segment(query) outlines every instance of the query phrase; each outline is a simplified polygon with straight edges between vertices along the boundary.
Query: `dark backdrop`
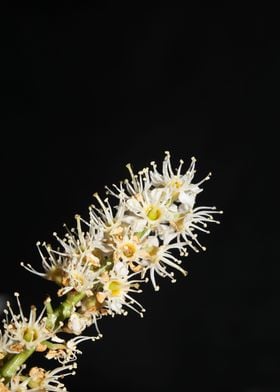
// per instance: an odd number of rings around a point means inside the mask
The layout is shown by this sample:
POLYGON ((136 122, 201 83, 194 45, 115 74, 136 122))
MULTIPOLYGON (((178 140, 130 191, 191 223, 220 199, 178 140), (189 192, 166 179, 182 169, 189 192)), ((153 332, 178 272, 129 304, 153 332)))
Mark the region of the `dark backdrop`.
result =
POLYGON ((77 376, 65 380, 71 391, 91 390, 140 391, 220 391, 265 392, 280 391, 280 319, 279 262, 276 212, 278 144, 272 137, 278 133, 279 57, 278 24, 276 10, 261 6, 229 5, 151 8, 119 5, 89 7, 70 3, 60 8, 17 7, 12 5, 1 12, 2 39, 1 72, 3 99, 1 121, 1 286, 2 299, 16 290, 24 293, 25 303, 40 303, 53 289, 49 283, 20 269, 19 261, 29 261, 39 267, 40 261, 35 246, 37 239, 51 241, 54 229, 62 234, 62 222, 73 225, 73 215, 78 212, 86 216, 93 191, 103 192, 103 186, 126 177, 125 163, 130 162, 139 170, 152 160, 161 161, 165 150, 171 150, 174 164, 182 157, 187 163, 193 154, 198 158, 198 179, 212 171, 214 175, 199 198, 199 203, 217 206, 225 211, 221 225, 213 227, 211 236, 200 236, 208 248, 206 253, 192 254, 184 261, 190 275, 186 278, 179 276, 176 286, 163 280, 159 294, 147 289, 141 298, 148 312, 143 320, 131 312, 127 318, 106 319, 99 324, 105 336, 99 343, 85 345, 77 376))

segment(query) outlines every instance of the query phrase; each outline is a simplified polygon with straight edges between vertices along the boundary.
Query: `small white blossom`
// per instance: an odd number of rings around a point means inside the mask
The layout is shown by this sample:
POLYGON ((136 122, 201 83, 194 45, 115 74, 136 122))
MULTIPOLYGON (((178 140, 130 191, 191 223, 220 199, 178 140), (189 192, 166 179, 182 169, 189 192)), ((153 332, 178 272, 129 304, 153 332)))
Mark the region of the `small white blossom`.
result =
POLYGON ((83 305, 81 305, 78 309, 71 314, 68 320, 67 326, 68 332, 72 333, 76 335, 80 335, 86 328, 91 326, 94 325, 98 334, 97 336, 91 338, 95 340, 96 340, 102 337, 102 335, 98 327, 97 320, 101 318, 103 316, 95 309, 97 308, 91 309, 85 309, 83 305))
POLYGON ((143 244, 142 259, 139 263, 144 266, 142 276, 143 278, 148 270, 149 272, 150 278, 154 288, 157 292, 159 290, 159 286, 157 285, 155 277, 155 273, 164 278, 169 277, 174 284, 176 281, 174 278, 174 273, 167 270, 167 267, 170 267, 179 271, 186 277, 187 273, 181 266, 180 268, 181 261, 179 260, 171 254, 171 251, 175 249, 182 251, 184 250, 185 243, 164 244, 160 245, 158 238, 156 236, 152 236, 147 238, 147 239, 143 244))
POLYGON ((4 327, 9 338, 14 343, 8 348, 12 351, 18 350, 20 352, 26 349, 36 348, 42 341, 47 340, 53 336, 55 332, 49 331, 46 327, 46 317, 43 317, 45 313, 45 306, 37 318, 37 311, 35 306, 32 306, 30 311, 29 318, 25 318, 19 299, 19 294, 15 293, 16 298, 19 311, 18 315, 14 313, 9 302, 7 302, 8 311, 5 309, 4 311, 7 317, 4 323, 4 327), (8 316, 11 316, 11 319, 9 320, 8 316))
POLYGON ((85 270, 99 268, 101 260, 99 256, 106 250, 103 240, 103 234, 102 230, 98 230, 95 226, 84 221, 88 228, 88 231, 84 232, 81 227, 81 217, 76 214, 76 230, 68 231, 62 240, 56 233, 52 233, 63 248, 55 250, 44 242, 42 245, 45 252, 42 251, 40 242, 37 242, 37 246, 42 260, 42 265, 45 272, 38 272, 29 264, 20 263, 23 267, 31 272, 47 279, 52 280, 61 285, 62 278, 72 269, 74 263, 80 271, 83 265, 86 265, 85 270))
POLYGON ((84 298, 81 302, 75 313, 79 314, 78 318, 82 324, 88 327, 94 325, 96 330, 98 334, 94 339, 98 339, 103 336, 100 331, 98 325, 98 321, 108 312, 102 307, 105 297, 104 293, 98 292, 95 295, 84 298))
POLYGON ((126 216, 125 221, 129 223, 134 230, 140 232, 146 228, 153 230, 157 230, 161 224, 168 222, 168 209, 170 201, 170 196, 165 189, 155 188, 155 189, 146 191, 142 194, 138 195, 138 197, 133 196, 126 201, 127 207, 131 214, 126 216))
POLYGON ((113 189, 106 186, 107 194, 111 195, 115 197, 121 201, 119 202, 126 200, 132 196, 136 197, 146 191, 151 187, 150 174, 149 169, 145 168, 137 174, 134 173, 131 164, 127 164, 126 166, 129 172, 130 176, 130 182, 127 178, 124 182, 121 181, 119 186, 113 184, 113 189))
POLYGON ((66 233, 65 238, 61 239, 57 234, 58 233, 53 233, 57 240, 62 246, 62 250, 54 252, 63 256, 67 259, 71 259, 73 257, 82 259, 84 262, 86 261, 97 267, 100 266, 99 260, 97 254, 99 254, 98 250, 106 251, 103 241, 103 231, 100 227, 95 225, 90 222, 89 223, 84 220, 77 214, 75 215, 76 223, 76 228, 71 230, 66 233), (86 231, 82 230, 81 221, 89 229, 86 231))
POLYGON ((85 329, 88 325, 88 318, 79 313, 75 312, 73 312, 69 318, 68 323, 69 324, 67 324, 70 331, 72 333, 76 335, 80 335, 85 329))
POLYGON ((48 352, 46 356, 47 359, 54 359, 58 360, 61 364, 65 364, 69 362, 75 361, 77 358, 77 354, 82 354, 82 351, 77 348, 78 344, 85 341, 90 340, 95 342, 96 338, 87 336, 78 336, 68 340, 65 344, 65 342, 55 345, 54 343, 53 347, 48 352))
POLYGON ((99 208, 94 205, 90 206, 90 219, 91 225, 95 226, 102 229, 105 233, 109 233, 113 232, 121 226, 125 212, 126 208, 123 198, 121 196, 118 205, 113 208, 117 211, 114 212, 107 197, 104 202, 96 192, 93 196, 94 196, 97 201, 99 205, 99 208))
POLYGON ((43 391, 58 392, 66 392, 67 390, 63 383, 62 384, 59 380, 64 378, 65 376, 72 375, 76 374, 75 370, 77 366, 76 363, 69 365, 64 365, 60 367, 56 368, 51 371, 46 371, 45 369, 36 367, 31 368, 29 375, 29 381, 28 383, 30 387, 30 392, 39 392, 43 391))
POLYGON ((171 194, 173 201, 177 201, 186 205, 193 207, 195 200, 196 195, 203 190, 199 187, 201 183, 210 178, 209 175, 204 179, 197 184, 193 184, 192 181, 194 177, 195 172, 195 165, 196 159, 192 157, 190 166, 185 174, 181 174, 181 172, 184 161, 180 159, 180 164, 175 173, 173 171, 170 159, 170 154, 167 150, 166 156, 163 162, 162 167, 162 174, 158 173, 156 162, 152 162, 153 171, 151 171, 150 175, 152 183, 155 187, 164 187, 168 188, 171 194))
POLYGON ((58 291, 58 295, 61 296, 73 290, 83 293, 84 291, 88 295, 92 294, 92 287, 96 284, 98 276, 101 271, 93 271, 91 263, 87 260, 84 264, 83 259, 72 258, 63 268, 64 276, 62 280, 62 285, 65 286, 58 291))
POLYGON ((130 308, 138 313, 142 316, 145 310, 139 302, 134 299, 130 296, 129 292, 138 293, 142 291, 139 288, 139 283, 143 282, 143 280, 128 280, 136 274, 134 273, 129 275, 129 271, 127 265, 122 262, 117 262, 109 273, 107 277, 100 281, 104 284, 103 289, 106 299, 105 304, 111 314, 126 314, 127 312, 123 308, 123 306, 130 308))
POLYGON ((34 269, 29 263, 27 264, 21 262, 21 266, 30 272, 46 279, 55 280, 55 277, 61 278, 60 272, 62 272, 62 268, 64 259, 61 255, 57 256, 55 255, 50 245, 47 245, 44 241, 42 245, 39 240, 36 245, 42 260, 42 265, 45 272, 40 272, 34 269), (47 254, 45 255, 41 248, 42 246, 47 254))
POLYGON ((120 261, 124 262, 129 263, 133 261, 137 261, 139 259, 142 246, 141 241, 143 241, 143 238, 140 240, 136 233, 128 227, 119 231, 116 235, 112 236, 112 247, 114 251, 113 258, 115 262, 120 261))
POLYGON ((219 222, 213 218, 213 214, 222 214, 222 211, 217 211, 215 207, 195 207, 197 208, 185 210, 183 207, 180 212, 174 215, 170 223, 169 239, 177 237, 178 241, 181 236, 192 249, 198 252, 200 248, 204 250, 207 249, 201 245, 197 237, 198 237, 196 231, 201 231, 209 234, 211 231, 207 230, 208 223, 215 223, 219 224, 219 222))
POLYGON ((131 196, 137 197, 137 196, 146 192, 151 186, 150 176, 149 169, 147 168, 142 169, 144 170, 139 171, 137 175, 134 173, 131 164, 127 164, 126 166, 129 171, 131 177, 131 181, 127 180, 125 180, 125 186, 128 193, 131 196))

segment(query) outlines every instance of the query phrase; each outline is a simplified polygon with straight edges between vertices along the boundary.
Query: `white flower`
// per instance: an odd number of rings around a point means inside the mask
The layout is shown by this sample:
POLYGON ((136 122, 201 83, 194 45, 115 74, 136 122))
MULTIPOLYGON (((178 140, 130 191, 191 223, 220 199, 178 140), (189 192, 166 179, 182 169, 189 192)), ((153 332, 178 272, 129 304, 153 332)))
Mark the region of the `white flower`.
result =
POLYGON ((122 221, 126 208, 123 198, 121 196, 119 201, 119 205, 113 208, 117 211, 114 213, 112 208, 107 197, 104 202, 96 192, 93 196, 95 197, 99 205, 99 208, 94 205, 90 206, 90 219, 91 225, 95 226, 102 229, 105 233, 109 233, 109 234, 119 228, 122 223, 122 221))
POLYGON ((166 156, 163 162, 162 167, 162 174, 158 173, 156 162, 152 162, 153 171, 150 172, 151 182, 156 187, 167 187, 171 194, 173 201, 177 201, 192 208, 195 202, 195 198, 198 193, 203 190, 199 187, 202 183, 210 178, 211 173, 206 176, 203 180, 196 184, 192 183, 193 178, 196 171, 195 166, 196 159, 192 157, 190 166, 185 174, 181 174, 182 164, 183 166, 184 161, 180 159, 180 164, 175 173, 173 170, 170 159, 170 154, 167 150, 166 156))
POLYGON ((73 312, 69 318, 68 323, 67 325, 71 333, 75 334, 76 335, 80 335, 84 329, 88 326, 88 318, 76 312, 73 312))
POLYGON ((179 271, 186 276, 187 272, 182 268, 180 267, 181 261, 179 260, 170 253, 171 250, 178 249, 182 254, 185 250, 184 246, 187 244, 185 243, 164 244, 160 245, 158 238, 154 236, 152 236, 147 238, 147 239, 143 245, 142 256, 143 259, 139 262, 144 268, 142 273, 142 277, 144 277, 146 272, 149 271, 150 278, 154 288, 157 292, 159 290, 159 286, 156 283, 155 277, 155 273, 164 278, 169 277, 173 283, 177 281, 174 278, 174 273, 167 270, 167 267, 170 267, 179 271))
POLYGON ((113 258, 115 262, 120 261, 126 262, 128 263, 133 261, 137 261, 140 256, 141 245, 142 237, 140 242, 140 240, 136 233, 128 227, 119 231, 116 235, 112 236, 112 247, 114 251, 113 258))
MULTIPOLYGON (((80 335, 86 328, 94 324, 98 335, 92 338, 96 340, 103 336, 100 331, 98 327, 97 320, 101 318, 102 314, 96 309, 96 306, 90 306, 91 299, 90 297, 85 299, 85 300, 81 302, 81 306, 74 312, 70 316, 67 325, 68 332, 72 333, 76 335, 80 335), (82 303, 87 302, 87 307, 82 303)), ((96 304, 96 298, 95 301, 96 304)))
POLYGON ((41 244, 39 240, 36 245, 42 260, 42 265, 45 272, 39 272, 33 268, 30 264, 24 264, 22 261, 20 265, 30 272, 43 278, 56 281, 56 279, 61 279, 61 274, 63 262, 64 259, 61 255, 57 256, 54 253, 50 245, 48 245, 44 242, 41 244), (43 247, 47 255, 45 256, 41 248, 41 246, 43 247))
POLYGON ((76 363, 69 365, 64 365, 55 369, 51 371, 47 371, 42 368, 34 367, 30 369, 29 376, 29 381, 28 383, 30 387, 30 392, 52 391, 53 392, 66 392, 67 390, 64 385, 58 380, 63 378, 68 375, 73 375, 76 373, 73 369, 77 368, 76 363))
POLYGON ((121 201, 126 199, 132 196, 136 197, 146 191, 151 187, 151 183, 149 173, 149 169, 145 168, 137 174, 134 173, 131 164, 127 164, 126 166, 129 171, 131 179, 130 180, 126 179, 125 182, 121 181, 119 186, 113 184, 113 189, 106 186, 107 193, 117 198, 121 201))
MULTIPOLYGON (((96 290, 95 294, 91 296, 87 296, 82 299, 78 307, 76 312, 78 316, 76 316, 77 320, 76 322, 80 320, 81 323, 88 327, 94 325, 96 330, 98 334, 94 339, 98 339, 103 336, 99 329, 98 325, 98 321, 105 315, 107 315, 107 311, 103 307, 103 303, 105 298, 104 294, 96 290)), ((104 275, 104 271, 101 275, 102 276, 104 275)), ((79 327, 75 329, 78 330, 79 327)), ((100 277, 99 280, 100 282, 100 277)))
POLYGON ((55 251, 51 250, 52 254, 56 254, 59 256, 63 256, 64 264, 67 264, 67 260, 74 258, 81 259, 83 263, 88 263, 95 267, 100 267, 100 261, 99 257, 102 252, 106 250, 103 240, 103 231, 99 226, 99 228, 90 222, 89 223, 82 219, 79 215, 75 215, 76 223, 76 229, 72 229, 70 232, 67 228, 67 233, 65 234, 65 238, 61 239, 55 232, 53 233, 55 237, 62 247, 62 250, 59 249, 55 251), (81 221, 85 224, 88 229, 87 231, 83 231, 81 225, 81 221))
POLYGON ((178 241, 180 236, 181 236, 194 251, 198 252, 199 250, 196 245, 205 251, 207 249, 201 245, 197 238, 196 230, 201 231, 206 233, 210 233, 210 231, 206 229, 209 223, 215 223, 219 224, 220 222, 214 219, 212 215, 215 214, 222 214, 222 211, 216 211, 216 207, 203 207, 197 207, 193 209, 186 210, 182 208, 177 215, 175 215, 170 223, 172 228, 169 235, 169 239, 177 237, 178 241), (194 245, 192 241, 196 242, 194 245))
POLYGON ((17 315, 14 313, 9 302, 7 302, 8 311, 5 309, 4 311, 7 317, 4 323, 4 327, 8 336, 13 342, 13 345, 9 347, 13 351, 17 350, 19 353, 25 349, 30 349, 35 348, 43 341, 47 340, 54 335, 54 332, 50 331, 46 328, 46 317, 43 317, 45 312, 45 306, 37 318, 37 311, 35 306, 32 306, 30 311, 29 318, 26 318, 23 313, 21 305, 19 299, 19 294, 15 293, 17 303, 19 310, 19 314, 17 315), (11 320, 8 319, 9 314, 11 316, 11 320))
POLYGON ((62 247, 62 249, 54 250, 51 246, 44 243, 42 245, 45 250, 46 256, 41 249, 41 245, 39 241, 37 245, 42 261, 42 265, 45 272, 38 272, 29 264, 20 263, 22 266, 29 271, 40 276, 54 281, 60 285, 64 275, 63 271, 69 272, 67 271, 72 268, 75 263, 77 266, 86 265, 88 267, 96 268, 100 266, 101 262, 100 258, 106 249, 103 240, 103 231, 99 229, 99 230, 92 224, 90 224, 81 219, 79 215, 76 215, 76 230, 68 231, 62 240, 56 233, 53 233, 55 237, 62 247), (89 231, 83 231, 81 227, 81 220, 87 225, 89 231))
POLYGON ((29 264, 26 265, 22 263, 21 264, 24 268, 33 273, 53 281, 63 288, 58 290, 58 295, 61 296, 74 289, 79 292, 90 292, 96 281, 98 273, 93 263, 99 263, 97 257, 91 254, 87 257, 86 253, 79 257, 74 256, 70 257, 62 256, 61 254, 55 257, 57 252, 52 250, 51 247, 43 243, 43 245, 48 254, 48 261, 40 249, 40 243, 37 243, 43 262, 43 266, 46 272, 44 274, 37 271, 29 264))
POLYGON ((131 164, 127 164, 126 166, 129 171, 131 178, 131 182, 128 180, 125 181, 125 185, 129 194, 129 195, 136 196, 141 194, 145 192, 150 188, 151 184, 149 174, 149 170, 148 168, 144 168, 143 170, 138 172, 138 175, 135 175, 132 168, 131 164))
POLYGON ((137 274, 135 273, 129 275, 129 271, 126 263, 122 262, 117 262, 111 271, 109 271, 108 275, 101 279, 101 283, 103 283, 103 291, 106 297, 106 299, 104 303, 108 310, 110 314, 114 315, 114 313, 119 314, 128 314, 123 308, 123 306, 130 308, 140 314, 141 318, 145 310, 139 302, 134 299, 130 296, 129 292, 138 293, 142 291, 139 288, 139 283, 143 282, 143 280, 128 280, 137 274))
MULTIPOLYGON (((79 255, 83 258, 88 253, 94 256, 97 249, 102 249, 100 250, 106 251, 106 249, 103 242, 104 232, 100 225, 94 225, 90 218, 90 222, 83 220, 80 216, 76 214, 75 216, 76 222, 76 229, 73 229, 66 234, 66 239, 61 241, 56 235, 58 240, 64 248, 64 255, 70 257, 73 255, 79 255), (88 229, 87 231, 83 231, 81 225, 81 221, 85 224, 88 229)), ((95 263, 96 259, 93 259, 93 265, 97 265, 95 263)))
POLYGON ((58 291, 58 295, 61 296, 75 289, 78 292, 85 293, 88 295, 92 294, 92 290, 97 281, 100 270, 93 271, 91 263, 87 260, 84 264, 83 259, 72 258, 63 268, 64 276, 61 282, 64 287, 58 291))
POLYGON ((141 194, 136 197, 134 196, 127 200, 126 204, 129 210, 133 214, 126 216, 125 221, 128 222, 135 231, 141 231, 148 227, 149 229, 156 230, 162 223, 166 223, 168 220, 168 209, 170 200, 170 196, 165 189, 158 189, 156 188, 152 190, 148 190, 141 194))
POLYGON ((65 364, 69 362, 75 361, 77 358, 77 354, 82 354, 82 351, 77 348, 77 345, 81 343, 82 342, 89 340, 94 341, 97 339, 96 338, 87 336, 78 336, 69 340, 65 343, 55 344, 53 346, 48 352, 46 356, 47 359, 54 359, 58 360, 61 364, 65 364))

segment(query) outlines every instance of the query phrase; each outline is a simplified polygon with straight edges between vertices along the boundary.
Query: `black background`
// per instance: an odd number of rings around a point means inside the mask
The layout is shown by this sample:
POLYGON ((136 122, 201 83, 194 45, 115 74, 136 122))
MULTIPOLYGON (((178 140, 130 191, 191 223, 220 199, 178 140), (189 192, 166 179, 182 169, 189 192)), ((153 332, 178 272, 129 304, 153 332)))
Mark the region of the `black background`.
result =
POLYGON ((25 260, 39 268, 40 262, 35 246, 37 239, 51 241, 53 230, 63 233, 62 222, 73 225, 73 215, 78 212, 85 216, 94 191, 103 192, 103 187, 126 177, 125 163, 130 162, 138 170, 153 160, 162 161, 166 149, 171 152, 175 166, 182 157, 187 165, 194 154, 198 160, 197 180, 212 170, 214 174, 197 203, 216 206, 225 212, 220 226, 212 227, 211 236, 201 236, 202 242, 207 245, 207 253, 191 254, 184 262, 190 276, 186 278, 179 276, 176 286, 163 279, 159 294, 147 287, 140 300, 148 310, 143 320, 131 312, 127 318, 103 319, 100 324, 105 339, 91 345, 85 343, 83 356, 79 358, 78 375, 65 381, 70 390, 161 391, 224 391, 265 392, 280 391, 280 323, 279 258, 277 248, 277 183, 278 143, 271 138, 279 132, 277 115, 279 90, 279 49, 277 12, 267 6, 224 5, 149 8, 119 5, 85 6, 67 2, 65 6, 54 8, 10 6, 1 12, 2 27, 1 72, 3 99, 1 121, 1 287, 2 298, 20 290, 25 304, 40 304, 47 294, 55 292, 51 284, 20 269, 19 262, 25 260))

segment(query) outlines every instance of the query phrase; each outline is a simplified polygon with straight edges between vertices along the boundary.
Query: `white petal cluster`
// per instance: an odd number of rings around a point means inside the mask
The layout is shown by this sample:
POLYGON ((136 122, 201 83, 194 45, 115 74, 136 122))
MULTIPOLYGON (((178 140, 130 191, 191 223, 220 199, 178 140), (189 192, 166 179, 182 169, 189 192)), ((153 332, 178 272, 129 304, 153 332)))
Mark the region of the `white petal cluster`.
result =
POLYGON ((3 320, 4 326, 4 335, 2 335, 2 350, 5 349, 7 353, 19 353, 25 350, 36 349, 46 340, 50 339, 54 336, 54 332, 47 329, 46 325, 45 306, 37 318, 37 309, 33 305, 30 310, 29 317, 25 317, 22 308, 19 298, 19 294, 15 292, 15 295, 19 313, 15 313, 11 306, 9 300, 7 303, 7 309, 3 310, 7 318, 3 320))
POLYGON ((29 264, 22 264, 28 271, 54 282, 59 286, 57 296, 65 299, 67 305, 60 320, 48 301, 37 319, 35 307, 31 309, 29 318, 24 317, 18 298, 19 315, 15 315, 9 303, 6 312, 12 319, 4 321, 4 331, 0 336, 0 366, 7 356, 35 347, 39 351, 47 350, 46 358, 57 360, 62 366, 52 372, 47 372, 40 368, 33 368, 25 378, 21 376, 22 368, 14 381, 22 384, 16 389, 10 384, 0 383, 0 392, 18 390, 38 390, 34 386, 40 386, 42 391, 65 391, 64 387, 58 379, 62 377, 60 371, 73 368, 68 363, 74 361, 81 352, 76 345, 88 339, 94 340, 102 337, 97 322, 104 316, 126 315, 129 309, 143 316, 145 309, 134 297, 142 291, 143 282, 150 281, 155 291, 159 290, 160 278, 169 278, 172 283, 176 281, 176 272, 188 274, 181 264, 180 256, 187 256, 190 248, 196 252, 201 249, 206 250, 198 238, 200 232, 209 233, 208 223, 220 223, 212 217, 222 212, 212 207, 196 205, 197 196, 202 190, 202 184, 210 178, 210 174, 198 182, 194 182, 195 170, 195 158, 191 159, 190 167, 184 172, 182 159, 177 168, 173 170, 169 152, 167 152, 160 170, 153 161, 150 166, 135 174, 131 165, 127 165, 131 178, 106 188, 107 195, 105 199, 94 193, 95 204, 90 206, 88 220, 76 215, 76 228, 69 230, 66 226, 66 233, 62 237, 54 233, 59 246, 53 247, 45 242, 37 244, 42 263, 43 271, 37 271, 29 264), (98 334, 94 337, 81 336, 84 330, 93 324, 98 334), (78 336, 66 341, 57 336, 61 331, 78 336), (75 302, 71 302, 73 298, 78 298, 75 302))
POLYGON ((53 233, 60 246, 55 249, 45 243, 37 243, 42 260, 43 272, 38 272, 29 264, 23 266, 32 272, 55 282, 59 285, 58 295, 63 296, 74 291, 85 294, 84 298, 78 303, 69 319, 68 330, 77 335, 93 323, 98 330, 97 320, 105 315, 126 314, 128 309, 132 309, 142 315, 144 310, 140 304, 133 298, 134 294, 140 292, 140 284, 149 278, 155 290, 159 290, 159 278, 168 278, 175 283, 175 272, 179 271, 186 276, 186 271, 182 268, 179 256, 187 255, 190 248, 196 251, 204 248, 198 240, 198 232, 208 232, 207 225, 218 220, 213 219, 213 215, 221 212, 212 207, 195 206, 197 195, 202 191, 201 184, 210 178, 210 173, 200 182, 194 182, 195 168, 195 159, 191 158, 191 165, 184 172, 182 159, 177 169, 173 169, 169 152, 167 152, 160 171, 153 161, 150 168, 146 168, 136 174, 133 171, 131 165, 127 165, 131 178, 107 189, 108 198, 103 199, 97 194, 93 194, 97 203, 89 207, 89 219, 85 220, 76 215, 76 229, 68 230, 63 238, 53 233), (116 199, 116 206, 108 197, 116 199), (139 278, 134 276, 139 274, 139 278))

